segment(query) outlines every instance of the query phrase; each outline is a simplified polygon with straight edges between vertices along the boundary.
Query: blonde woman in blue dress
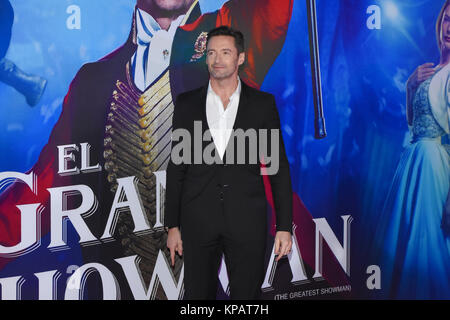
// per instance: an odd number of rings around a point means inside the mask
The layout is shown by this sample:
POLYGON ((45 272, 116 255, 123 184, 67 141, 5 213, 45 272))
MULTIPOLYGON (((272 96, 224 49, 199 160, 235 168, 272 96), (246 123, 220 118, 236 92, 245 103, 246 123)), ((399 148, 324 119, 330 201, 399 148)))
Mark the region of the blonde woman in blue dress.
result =
POLYGON ((381 269, 383 298, 418 299, 450 299, 450 198, 449 194, 450 180, 450 149, 447 142, 449 131, 450 74, 450 0, 446 0, 438 17, 436 25, 437 38, 440 51, 440 63, 436 66, 432 63, 426 63, 418 67, 407 81, 407 120, 413 140, 403 152, 383 209, 382 220, 374 236, 380 244, 377 248, 381 249, 378 262, 381 269))

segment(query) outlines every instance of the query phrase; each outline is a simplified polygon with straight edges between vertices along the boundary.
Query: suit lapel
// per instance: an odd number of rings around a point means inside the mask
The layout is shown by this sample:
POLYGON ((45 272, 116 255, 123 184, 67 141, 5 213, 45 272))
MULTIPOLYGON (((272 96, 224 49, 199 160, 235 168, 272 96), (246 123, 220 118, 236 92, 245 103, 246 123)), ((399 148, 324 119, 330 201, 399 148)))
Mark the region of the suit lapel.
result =
POLYGON ((207 98, 208 84, 201 88, 200 95, 200 99, 198 100, 202 103, 200 103, 202 119, 202 128, 207 128, 204 130, 209 130, 209 126, 207 121, 206 110, 206 102, 207 98))
POLYGON ((241 80, 241 90, 237 113, 233 127, 233 132, 238 128, 245 128, 245 123, 247 119, 248 96, 248 87, 245 83, 245 82, 241 80))
MULTIPOLYGON (((248 87, 241 78, 241 90, 238 108, 235 120, 233 126, 233 130, 228 141, 223 157, 223 159, 227 160, 227 154, 231 146, 235 149, 235 143, 229 144, 232 139, 234 140, 235 131, 238 129, 243 129, 245 132, 246 125, 248 118, 248 87)), ((234 158, 233 161, 236 161, 237 154, 234 154, 234 158)), ((234 150, 233 153, 237 150, 234 150)))

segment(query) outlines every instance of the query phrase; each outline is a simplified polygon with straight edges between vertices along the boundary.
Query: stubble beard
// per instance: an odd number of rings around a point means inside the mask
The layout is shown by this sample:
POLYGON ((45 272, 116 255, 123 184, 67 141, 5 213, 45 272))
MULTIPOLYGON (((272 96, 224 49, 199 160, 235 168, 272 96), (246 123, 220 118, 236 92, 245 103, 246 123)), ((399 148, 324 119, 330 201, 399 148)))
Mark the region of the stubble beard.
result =
POLYGON ((232 77, 234 73, 234 69, 233 71, 229 71, 225 70, 216 72, 214 69, 215 68, 210 68, 210 70, 209 70, 211 78, 215 79, 216 80, 222 80, 227 79, 232 77))
POLYGON ((216 80, 221 80, 226 79, 231 77, 232 73, 220 73, 212 72, 210 73, 212 78, 216 80))

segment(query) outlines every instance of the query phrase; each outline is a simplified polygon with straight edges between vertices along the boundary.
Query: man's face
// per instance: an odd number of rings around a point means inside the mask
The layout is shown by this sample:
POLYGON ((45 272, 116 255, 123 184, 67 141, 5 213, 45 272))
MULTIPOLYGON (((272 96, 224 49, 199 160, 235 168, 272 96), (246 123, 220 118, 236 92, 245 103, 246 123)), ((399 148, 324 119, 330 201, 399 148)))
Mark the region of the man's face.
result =
POLYGON ((208 43, 206 60, 211 78, 219 80, 237 76, 239 66, 242 65, 245 59, 245 53, 238 54, 238 51, 235 45, 235 39, 231 36, 215 36, 210 39, 208 43))
POLYGON ((441 25, 441 48, 446 49, 446 51, 450 51, 450 6, 447 6, 447 7, 444 12, 441 25))
POLYGON ((194 0, 137 0, 138 2, 138 7, 140 3, 146 7, 151 7, 164 11, 177 11, 183 9, 184 9, 190 5, 193 1, 194 0))

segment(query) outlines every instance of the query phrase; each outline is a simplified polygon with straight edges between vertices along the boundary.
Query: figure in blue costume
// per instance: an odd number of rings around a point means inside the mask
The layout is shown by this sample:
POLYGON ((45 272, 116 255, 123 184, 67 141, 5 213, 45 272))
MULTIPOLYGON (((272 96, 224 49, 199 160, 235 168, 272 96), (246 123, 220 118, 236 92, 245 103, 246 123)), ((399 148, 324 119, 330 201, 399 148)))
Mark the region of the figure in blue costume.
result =
POLYGON ((448 144, 449 124, 450 82, 450 0, 447 0, 442 8, 436 24, 437 38, 441 54, 439 66, 433 67, 433 62, 420 65, 409 78, 407 84, 407 118, 412 140, 402 155, 385 203, 380 223, 375 234, 377 241, 378 260, 381 270, 383 298, 414 299, 450 299, 450 202, 449 197, 450 175, 450 148, 448 144))
POLYGON ((47 81, 41 77, 29 74, 23 71, 15 65, 15 63, 5 57, 10 44, 12 29, 14 18, 14 12, 9 0, 0 0, 0 81, 14 88, 25 96, 27 103, 31 106, 35 106, 39 101, 46 87, 47 81))

